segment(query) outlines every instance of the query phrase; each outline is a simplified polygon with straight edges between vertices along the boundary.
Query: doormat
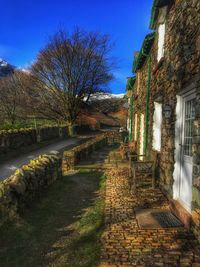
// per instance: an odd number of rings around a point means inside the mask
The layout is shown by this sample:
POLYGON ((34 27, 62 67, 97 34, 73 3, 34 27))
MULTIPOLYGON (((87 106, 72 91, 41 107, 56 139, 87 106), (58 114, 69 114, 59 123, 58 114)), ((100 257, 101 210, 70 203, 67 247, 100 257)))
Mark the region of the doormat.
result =
POLYGON ((136 217, 138 224, 141 229, 160 229, 165 228, 182 227, 183 225, 177 217, 172 214, 169 210, 157 209, 139 209, 141 210, 136 210, 136 217))

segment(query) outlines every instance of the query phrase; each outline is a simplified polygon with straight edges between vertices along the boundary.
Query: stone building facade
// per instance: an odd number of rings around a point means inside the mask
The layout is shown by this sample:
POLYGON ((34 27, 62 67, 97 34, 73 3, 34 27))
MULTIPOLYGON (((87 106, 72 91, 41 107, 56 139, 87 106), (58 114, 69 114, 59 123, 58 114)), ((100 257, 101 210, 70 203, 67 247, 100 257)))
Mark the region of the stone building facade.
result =
POLYGON ((137 140, 138 153, 143 154, 150 155, 152 151, 157 151, 159 160, 157 175, 160 186, 170 200, 172 210, 184 223, 187 227, 191 227, 200 241, 200 2, 196 0, 176 0, 172 1, 168 0, 155 0, 153 5, 150 26, 154 33, 147 35, 138 56, 134 61, 133 72, 136 76, 136 81, 132 89, 133 103, 132 139, 137 140))

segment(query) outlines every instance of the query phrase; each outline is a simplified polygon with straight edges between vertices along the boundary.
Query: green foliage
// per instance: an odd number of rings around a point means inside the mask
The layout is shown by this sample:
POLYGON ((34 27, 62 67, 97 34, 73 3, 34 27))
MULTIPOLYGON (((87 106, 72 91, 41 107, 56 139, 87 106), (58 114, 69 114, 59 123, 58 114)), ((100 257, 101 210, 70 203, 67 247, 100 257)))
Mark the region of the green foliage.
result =
POLYGON ((129 77, 127 80, 126 89, 127 91, 132 90, 133 90, 133 87, 135 83, 136 79, 136 77, 129 77))
POLYGON ((29 118, 31 119, 21 120, 17 120, 15 124, 11 124, 11 123, 5 121, 3 124, 0 124, 0 130, 17 130, 33 128, 36 129, 34 128, 46 127, 57 126, 56 122, 51 120, 43 119, 39 119, 29 118))

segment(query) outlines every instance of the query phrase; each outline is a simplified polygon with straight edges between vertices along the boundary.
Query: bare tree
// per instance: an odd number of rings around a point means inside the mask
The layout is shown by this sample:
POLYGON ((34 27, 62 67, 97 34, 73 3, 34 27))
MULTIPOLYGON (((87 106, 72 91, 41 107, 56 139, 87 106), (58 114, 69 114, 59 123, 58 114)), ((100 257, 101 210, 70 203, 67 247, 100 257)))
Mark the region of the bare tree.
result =
POLYGON ((57 120, 61 120, 67 122, 71 130, 80 111, 81 105, 84 101, 88 101, 92 93, 107 91, 108 84, 113 78, 111 71, 113 67, 113 61, 110 57, 111 46, 108 36, 97 33, 86 32, 76 28, 71 35, 67 34, 63 30, 59 30, 54 36, 50 38, 48 44, 40 51, 35 64, 31 68, 38 90, 40 98, 41 108, 39 109, 43 115, 48 116, 57 120))
POLYGON ((28 97, 28 92, 27 90, 29 82, 29 78, 27 74, 21 71, 14 71, 14 73, 1 79, 0 80, 0 109, 1 117, 5 118, 4 119, 4 120, 8 120, 11 124, 15 123, 17 118, 19 117, 26 116, 26 112, 27 113, 25 108, 27 103, 28 97))

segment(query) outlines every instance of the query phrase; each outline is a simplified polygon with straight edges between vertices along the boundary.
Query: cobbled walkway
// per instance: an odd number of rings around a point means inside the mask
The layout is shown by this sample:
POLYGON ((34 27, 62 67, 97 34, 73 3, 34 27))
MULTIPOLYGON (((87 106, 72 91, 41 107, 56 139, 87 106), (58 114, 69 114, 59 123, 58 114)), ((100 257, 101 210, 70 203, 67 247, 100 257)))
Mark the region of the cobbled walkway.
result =
POLYGON ((100 267, 126 267, 130 266, 145 267, 157 266, 172 267, 200 267, 200 246, 198 242, 192 234, 182 227, 174 228, 149 230, 141 230, 138 225, 135 214, 135 208, 164 208, 168 207, 167 201, 159 189, 150 189, 149 178, 141 177, 140 182, 141 181, 137 189, 137 195, 131 194, 128 181, 128 170, 125 168, 116 168, 107 171, 106 199, 105 214, 105 218, 106 228, 102 236, 102 252, 101 259, 102 259, 100 267))

